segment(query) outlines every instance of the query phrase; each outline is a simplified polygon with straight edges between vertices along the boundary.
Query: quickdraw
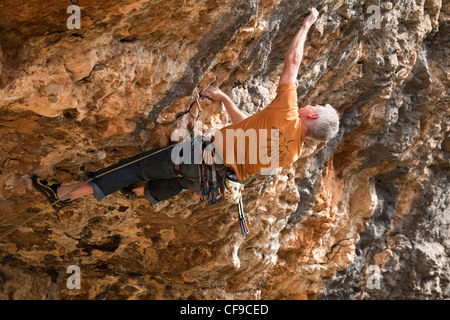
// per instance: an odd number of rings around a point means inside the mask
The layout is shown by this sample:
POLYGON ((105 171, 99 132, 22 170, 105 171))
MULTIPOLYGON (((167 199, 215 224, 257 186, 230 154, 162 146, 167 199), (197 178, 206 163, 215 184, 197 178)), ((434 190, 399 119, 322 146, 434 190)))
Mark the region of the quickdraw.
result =
POLYGON ((239 197, 238 208, 238 217, 240 225, 241 231, 241 232, 243 235, 247 235, 249 232, 248 226, 245 218, 242 201, 242 196, 239 197))
POLYGON ((208 204, 213 205, 215 204, 223 198, 223 195, 217 182, 217 174, 215 166, 215 159, 213 150, 208 150, 206 147, 203 151, 202 160, 202 164, 199 165, 199 178, 201 187, 200 192, 201 192, 200 197, 203 202, 206 197, 208 204))

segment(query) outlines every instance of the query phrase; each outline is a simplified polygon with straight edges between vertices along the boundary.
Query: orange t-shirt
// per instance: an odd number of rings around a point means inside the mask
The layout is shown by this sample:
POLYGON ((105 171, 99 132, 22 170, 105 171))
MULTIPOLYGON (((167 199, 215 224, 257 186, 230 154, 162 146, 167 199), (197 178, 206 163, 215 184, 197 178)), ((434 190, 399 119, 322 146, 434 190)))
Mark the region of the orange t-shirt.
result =
POLYGON ((265 109, 237 123, 232 124, 221 129, 214 136, 214 146, 219 159, 227 166, 231 168, 237 178, 243 180, 255 174, 281 167, 287 166, 295 161, 300 157, 302 145, 305 138, 303 127, 298 114, 297 97, 295 82, 283 83, 278 88, 276 97, 265 109))

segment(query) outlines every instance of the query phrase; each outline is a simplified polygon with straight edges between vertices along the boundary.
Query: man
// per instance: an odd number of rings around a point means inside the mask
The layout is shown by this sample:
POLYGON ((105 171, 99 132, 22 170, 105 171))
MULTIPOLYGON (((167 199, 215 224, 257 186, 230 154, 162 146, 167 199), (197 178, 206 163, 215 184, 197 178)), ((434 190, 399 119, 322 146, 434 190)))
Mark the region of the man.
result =
MULTIPOLYGON (((208 175, 218 170, 227 171, 239 180, 243 180, 255 174, 274 168, 274 159, 277 167, 283 167, 297 160, 300 156, 302 144, 306 137, 327 141, 336 135, 339 125, 338 113, 329 105, 323 106, 308 106, 298 109, 295 83, 303 55, 303 48, 309 30, 318 17, 317 9, 311 9, 310 13, 290 44, 285 58, 283 71, 280 78, 276 97, 272 103, 260 112, 249 117, 239 110, 229 97, 216 87, 211 86, 202 92, 203 96, 223 103, 231 119, 232 124, 215 133, 213 142, 217 164, 208 175), (253 133, 254 145, 246 144, 250 137, 249 132, 253 133)), ((153 204, 170 198, 188 189, 198 190, 201 186, 202 173, 193 153, 190 163, 174 163, 173 148, 162 148, 143 153, 88 175, 84 181, 74 184, 65 186, 50 183, 37 177, 33 177, 33 184, 37 190, 44 194, 57 211, 77 198, 93 193, 99 201, 105 196, 131 185, 135 194, 142 195, 153 204)), ((205 149, 203 142, 195 139, 178 145, 178 151, 187 148, 193 151, 197 148, 205 149)), ((219 175, 220 184, 224 175, 219 175)))

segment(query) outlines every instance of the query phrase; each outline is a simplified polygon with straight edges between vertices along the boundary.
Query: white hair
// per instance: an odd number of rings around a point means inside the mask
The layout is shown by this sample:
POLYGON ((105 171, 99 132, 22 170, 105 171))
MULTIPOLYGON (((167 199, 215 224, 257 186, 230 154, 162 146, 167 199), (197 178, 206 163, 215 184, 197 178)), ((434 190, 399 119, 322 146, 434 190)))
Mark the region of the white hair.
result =
POLYGON ((339 117, 336 111, 329 103, 323 106, 314 107, 315 111, 319 116, 319 118, 308 123, 308 136, 314 139, 321 141, 327 141, 333 138, 337 133, 339 129, 339 117))

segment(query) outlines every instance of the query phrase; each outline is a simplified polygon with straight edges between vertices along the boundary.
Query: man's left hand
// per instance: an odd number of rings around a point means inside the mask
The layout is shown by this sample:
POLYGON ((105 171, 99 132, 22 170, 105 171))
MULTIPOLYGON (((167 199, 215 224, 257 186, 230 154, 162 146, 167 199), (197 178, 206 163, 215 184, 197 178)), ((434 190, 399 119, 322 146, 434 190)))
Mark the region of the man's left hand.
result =
POLYGON ((214 86, 209 86, 208 88, 201 92, 201 95, 206 97, 214 101, 223 101, 226 96, 220 89, 214 86))

